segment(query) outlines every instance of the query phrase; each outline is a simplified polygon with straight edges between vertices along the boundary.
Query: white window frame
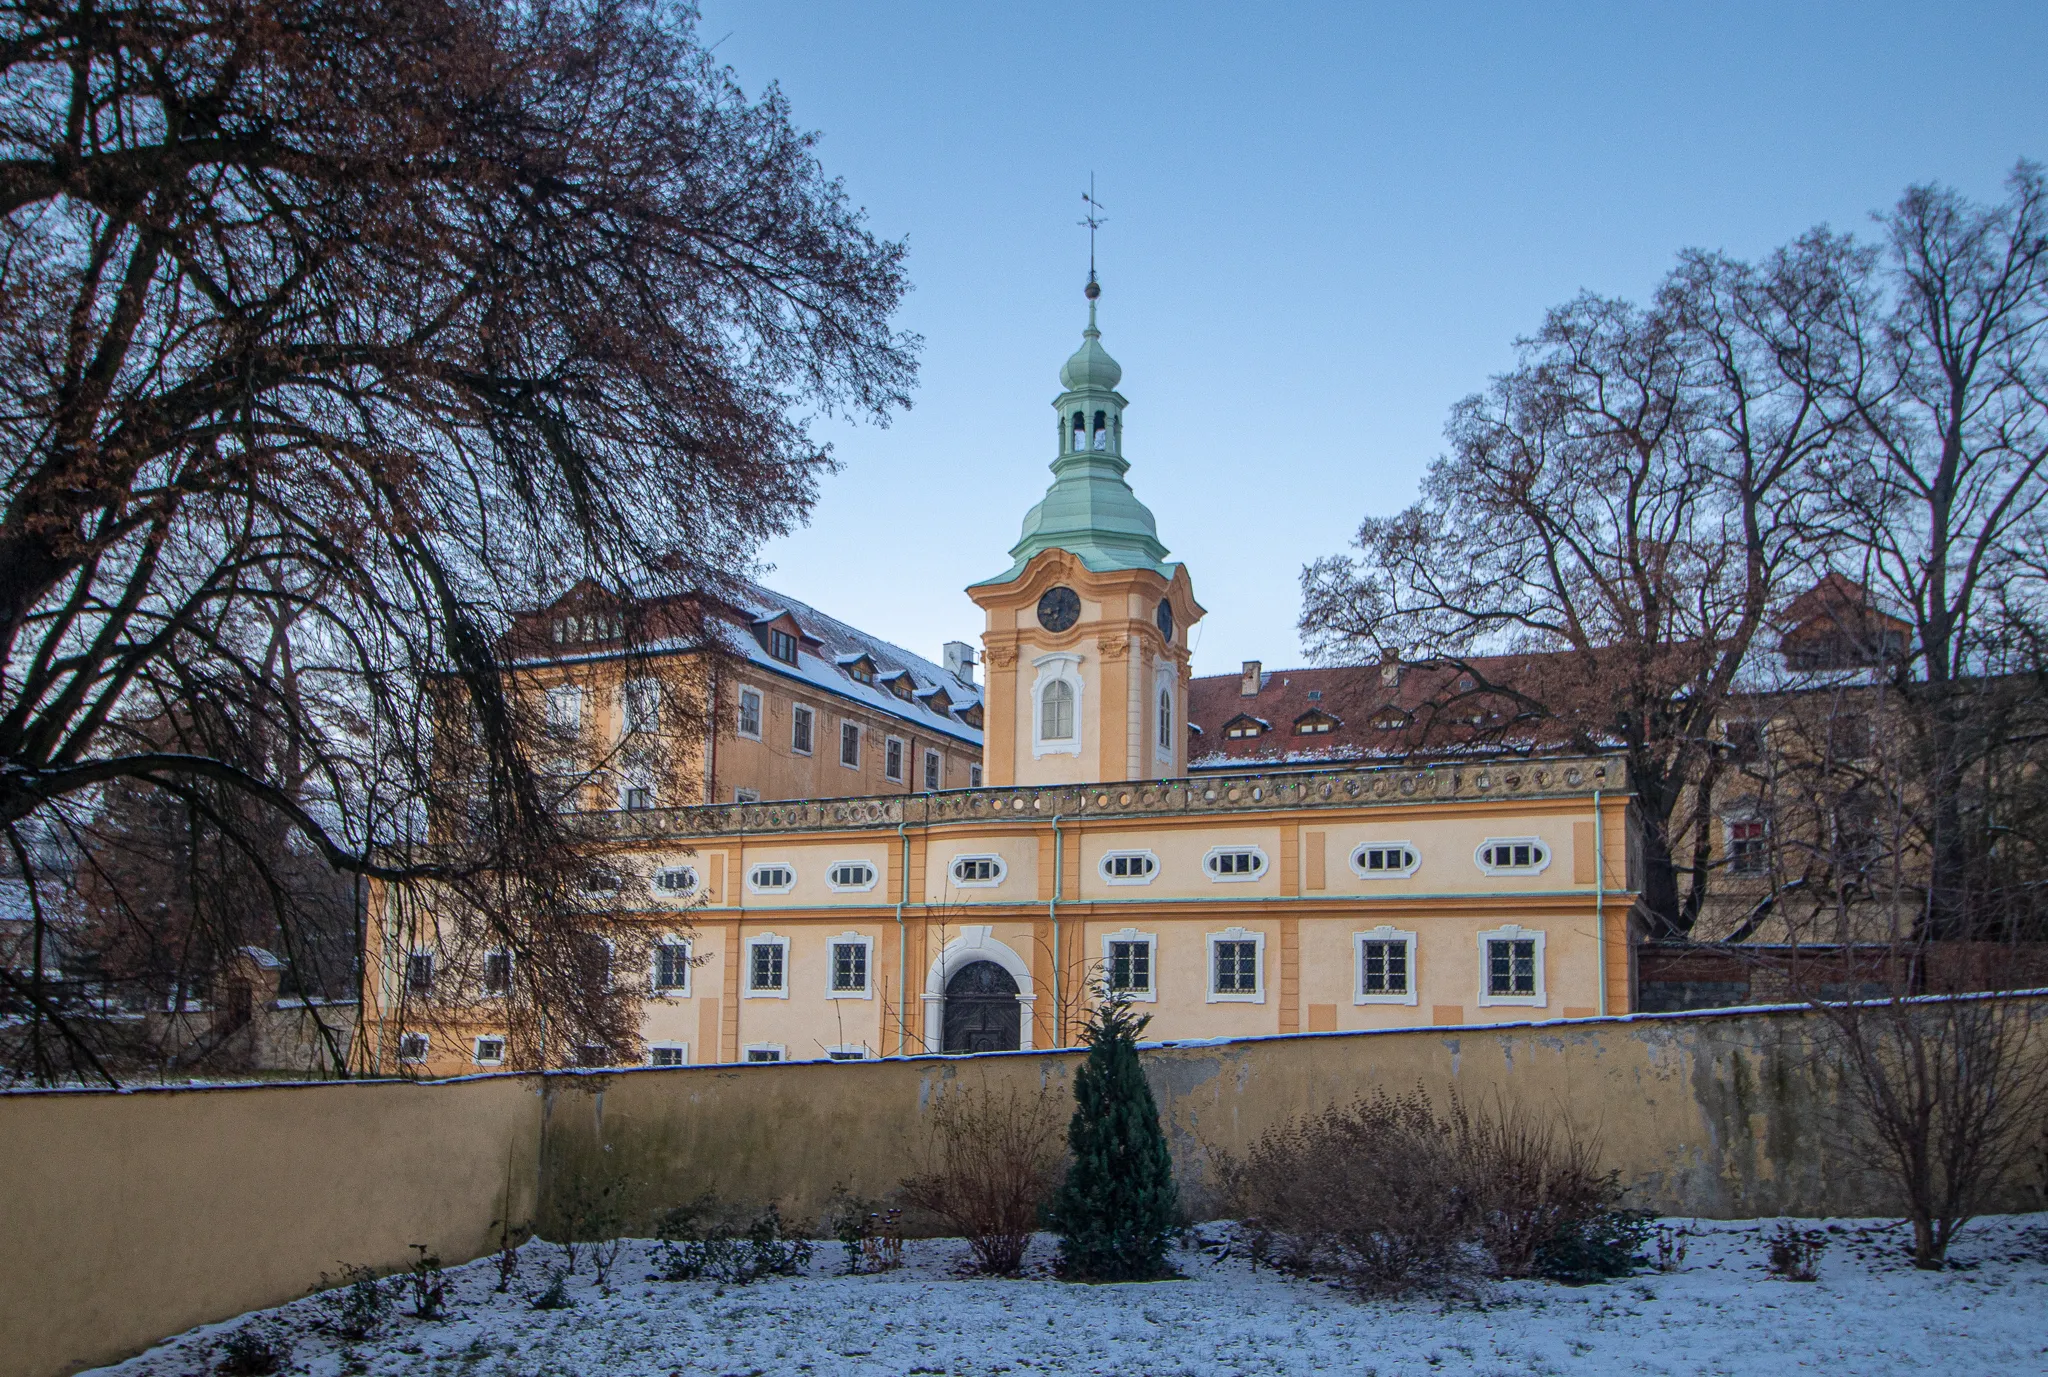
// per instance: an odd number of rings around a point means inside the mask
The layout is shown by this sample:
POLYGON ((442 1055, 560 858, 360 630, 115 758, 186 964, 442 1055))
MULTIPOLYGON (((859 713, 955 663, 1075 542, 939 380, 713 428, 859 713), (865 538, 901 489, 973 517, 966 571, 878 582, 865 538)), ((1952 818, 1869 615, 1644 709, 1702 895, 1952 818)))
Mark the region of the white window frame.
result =
POLYGON ((785 861, 759 861, 748 866, 746 881, 749 892, 759 895, 776 895, 787 894, 795 887, 798 873, 793 862, 785 861), (780 885, 765 885, 757 882, 758 872, 771 867, 785 870, 789 876, 788 882, 780 885))
POLYGON ((545 717, 548 730, 557 735, 571 736, 581 733, 583 717, 583 690, 579 685, 567 684, 547 689, 545 697, 545 717))
POLYGON ((697 893, 701 879, 693 865, 679 864, 658 867, 648 878, 648 888, 656 897, 672 902, 686 902, 697 893), (670 888, 660 885, 661 876, 680 873, 688 877, 687 883, 679 888, 670 888))
POLYGON ((1496 929, 1482 931, 1477 934, 1479 967, 1479 1007, 1509 1006, 1528 1007, 1547 1007, 1545 936, 1544 930, 1524 928, 1510 922, 1496 929), (1489 943, 1493 941, 1534 940, 1535 992, 1529 995, 1496 995, 1490 993, 1489 943))
POLYGON ((739 692, 734 726, 736 735, 741 738, 757 741, 762 741, 765 721, 765 694, 760 690, 751 686, 742 685, 739 692), (754 714, 754 729, 750 732, 746 726, 747 705, 751 697, 754 714))
POLYGON ((692 994, 693 950, 689 939, 673 935, 665 935, 654 941, 649 973, 649 985, 653 997, 669 999, 689 998, 692 994), (680 986, 664 986, 659 983, 662 948, 677 947, 682 950, 683 980, 680 986))
POLYGON ((1261 847, 1246 843, 1213 846, 1205 854, 1202 861, 1203 874, 1213 883, 1253 882, 1264 879, 1270 870, 1270 859, 1261 847), (1257 868, 1250 873, 1238 874, 1219 874, 1212 867, 1212 861, 1221 854, 1251 852, 1257 859, 1257 868))
POLYGON ((1759 811, 1747 811, 1723 816, 1723 856, 1726 862, 1725 869, 1731 875, 1751 877, 1768 874, 1771 868, 1771 829, 1769 816, 1759 811), (1734 830, 1738 825, 1755 825, 1762 826, 1761 849, 1756 858, 1758 862, 1754 867, 1739 867, 1734 830))
POLYGON ((806 704, 792 704, 791 715, 791 750, 793 754, 807 756, 814 755, 817 711, 806 704), (803 723, 809 744, 801 747, 797 743, 797 727, 799 722, 803 723))
POLYGON ((935 749, 927 748, 923 752, 923 773, 922 781, 925 792, 934 792, 944 789, 944 758, 941 752, 935 749))
POLYGON ((906 782, 907 744, 902 737, 885 736, 883 754, 883 771, 885 779, 899 783, 906 782), (894 768, 892 773, 890 763, 893 755, 894 768))
POLYGON ((622 773, 618 786, 618 804, 621 811, 649 811, 658 806, 658 792, 651 772, 636 769, 622 773), (631 794, 637 790, 644 790, 648 801, 640 808, 635 808, 631 801, 631 794))
POLYGON ((431 998, 435 992, 440 972, 437 956, 432 949, 415 948, 408 951, 402 977, 404 994, 408 997, 431 998), (424 959, 426 963, 427 978, 423 988, 415 985, 413 978, 414 962, 424 959))
POLYGON ((1205 940, 1205 981, 1207 1003, 1263 1003, 1265 976, 1267 972, 1264 954, 1265 937, 1263 933, 1236 927, 1207 934, 1205 940), (1236 991, 1219 991, 1216 987, 1216 945, 1223 941, 1236 942, 1250 941, 1256 943, 1255 962, 1255 988, 1252 992, 1236 991))
POLYGON ((620 733, 622 738, 636 734, 658 733, 661 713, 661 685, 658 679, 643 676, 623 681, 620 690, 620 733), (636 711, 636 696, 648 696, 638 705, 649 710, 644 715, 636 711))
POLYGON ((1538 836, 1486 837, 1474 850, 1474 865, 1485 875, 1507 877, 1537 875, 1548 869, 1554 858, 1554 849, 1548 841, 1538 836), (1503 867, 1487 862, 1484 858, 1486 851, 1493 846, 1528 844, 1540 849, 1542 859, 1538 863, 1525 867, 1510 866, 1503 867))
POLYGON ((856 721, 842 718, 837 762, 843 767, 857 771, 862 769, 864 728, 856 721), (852 745, 852 761, 847 760, 847 746, 850 738, 852 745))
POLYGON ((746 1064, 779 1064, 788 1062, 786 1045, 773 1043, 755 1043, 743 1046, 741 1050, 741 1063, 746 1064), (753 1054, 758 1052, 773 1053, 772 1057, 756 1058, 753 1054))
POLYGON ((429 1035, 423 1032, 401 1032, 398 1042, 397 1055, 400 1065, 418 1065, 426 1063, 431 1057, 431 1043, 429 1035), (409 1044, 416 1044, 418 1051, 409 1056, 406 1050, 409 1044))
POLYGON ((504 1064, 508 1039, 503 1035, 484 1034, 475 1036, 472 1040, 472 1064, 480 1066, 500 1066, 504 1064), (483 1056, 483 1044, 487 1042, 497 1044, 497 1056, 491 1057, 483 1056))
POLYGON ((1083 754, 1084 726, 1084 681, 1079 669, 1084 657, 1074 652, 1055 652, 1035 658, 1032 662, 1038 673, 1031 690, 1032 714, 1032 748, 1034 758, 1062 754, 1079 757, 1083 754), (1073 734, 1068 738, 1047 741, 1043 732, 1043 697, 1048 686, 1055 681, 1066 683, 1072 690, 1074 709, 1073 734))
POLYGON ((1105 852, 1098 864, 1098 874, 1104 883, 1113 886, 1141 886, 1153 884, 1162 869, 1159 857, 1152 850, 1140 848, 1120 848, 1105 852), (1112 873, 1112 861, 1121 858, 1140 858, 1148 859, 1151 863, 1151 870, 1143 876, 1117 876, 1112 873))
POLYGON ((653 1066, 663 1065, 657 1059, 657 1052, 670 1051, 678 1054, 678 1059, 674 1066, 686 1066, 690 1064, 688 1042, 665 1041, 648 1044, 648 1065, 653 1066))
POLYGON ((1156 934, 1127 927, 1104 935, 1102 941, 1103 981, 1107 985, 1113 972, 1112 943, 1142 943, 1148 946, 1149 989, 1116 991, 1134 1002, 1156 1002, 1158 998, 1159 976, 1159 946, 1156 934))
POLYGON ((1415 843, 1403 840, 1382 840, 1374 839, 1358 843, 1349 853, 1349 865, 1355 875, 1364 880, 1375 881, 1412 877, 1421 865, 1422 851, 1415 843), (1363 864, 1365 852, 1371 849, 1387 849, 1402 847, 1413 860, 1403 868, 1392 870, 1371 870, 1363 864))
POLYGON ((1396 1005, 1415 1006, 1418 1001, 1419 973, 1417 963, 1418 942, 1416 932, 1399 930, 1389 925, 1382 925, 1374 929, 1354 933, 1354 1005, 1396 1005), (1372 993, 1365 989, 1364 947, 1369 942, 1406 944, 1405 964, 1407 989, 1404 994, 1382 992, 1372 993))
POLYGON ((825 871, 828 888, 835 892, 867 892, 873 890, 879 882, 881 869, 873 860, 855 857, 836 860, 829 863, 825 871), (869 878, 864 884, 842 884, 834 878, 835 872, 840 866, 858 865, 866 868, 869 878))
POLYGON ((825 1047, 827 1060, 838 1062, 874 1059, 874 1052, 866 1043, 841 1043, 825 1047))
POLYGON ((505 949, 496 949, 483 953, 483 973, 479 978, 478 985, 482 997, 491 998, 505 998, 509 996, 513 982, 513 953, 505 949), (495 956, 503 956, 505 963, 506 978, 504 988, 500 989, 490 989, 486 983, 490 959, 495 956))
POLYGON ((1007 862, 1001 855, 994 853, 961 853, 947 858, 945 875, 949 884, 958 888, 992 888, 1000 886, 1007 877, 1007 862), (983 880, 962 880, 956 873, 956 868, 965 861, 992 861, 995 869, 994 878, 983 880))
POLYGON ((827 939, 825 980, 827 999, 857 999, 870 1000, 874 999, 875 974, 873 958, 874 938, 849 931, 827 939), (842 990, 833 988, 838 947, 856 944, 864 948, 863 965, 864 986, 858 990, 842 990))
POLYGON ((770 933, 763 933, 745 940, 745 966, 741 976, 742 998, 761 998, 788 999, 790 995, 791 974, 790 957, 790 939, 770 933), (758 988, 754 986, 754 952, 757 947, 774 947, 779 949, 781 956, 780 966, 781 984, 778 988, 758 988))

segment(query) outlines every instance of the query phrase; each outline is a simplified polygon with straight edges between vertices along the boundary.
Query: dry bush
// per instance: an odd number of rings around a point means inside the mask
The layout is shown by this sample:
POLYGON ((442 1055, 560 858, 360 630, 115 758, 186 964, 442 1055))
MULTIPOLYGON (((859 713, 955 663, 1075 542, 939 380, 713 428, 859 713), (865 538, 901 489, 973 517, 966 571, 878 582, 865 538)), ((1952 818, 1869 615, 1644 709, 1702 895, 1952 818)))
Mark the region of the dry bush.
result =
POLYGON ((1296 1272, 1333 1272, 1362 1295, 1387 1296, 1456 1289, 1480 1275, 1551 1276, 1574 1281, 1629 1270, 1647 1227, 1638 1214, 1613 1208, 1620 1193, 1616 1176, 1597 1171, 1598 1147, 1572 1128, 1502 1100, 1490 1109, 1468 1107, 1454 1096, 1448 1115, 1439 1117, 1426 1093, 1397 1096, 1385 1092, 1268 1130, 1243 1157, 1224 1162, 1224 1194, 1249 1232, 1254 1256, 1296 1272))
POLYGON ((978 1270, 989 1275, 1015 1276, 1039 1221, 1042 1207, 1057 1183, 1062 1162, 1059 1144, 1064 1099, 1043 1086, 1032 1092, 1012 1086, 999 1089, 984 1082, 977 1086, 953 1085, 936 1097, 928 1115, 924 1140, 914 1150, 919 1173, 904 1180, 902 1188, 906 1201, 938 1217, 970 1241, 978 1270))
POLYGON ((1243 1157, 1224 1163, 1224 1194, 1250 1233, 1255 1257, 1297 1272, 1333 1271, 1363 1295, 1394 1295, 1439 1288, 1478 1270, 1468 1242, 1470 1201, 1460 1189, 1457 1145, 1450 1125, 1438 1120, 1427 1097, 1419 1092, 1397 1097, 1380 1090, 1368 1099, 1268 1130, 1243 1157))
POLYGON ((1501 1276, 1524 1277, 1548 1270, 1545 1250, 1579 1229, 1584 1223, 1612 1209, 1620 1193, 1616 1177, 1598 1172, 1598 1143, 1580 1134, 1569 1121, 1542 1118, 1520 1105, 1497 1098, 1491 1113, 1470 1110, 1453 1094, 1449 1119, 1476 1236, 1501 1276))

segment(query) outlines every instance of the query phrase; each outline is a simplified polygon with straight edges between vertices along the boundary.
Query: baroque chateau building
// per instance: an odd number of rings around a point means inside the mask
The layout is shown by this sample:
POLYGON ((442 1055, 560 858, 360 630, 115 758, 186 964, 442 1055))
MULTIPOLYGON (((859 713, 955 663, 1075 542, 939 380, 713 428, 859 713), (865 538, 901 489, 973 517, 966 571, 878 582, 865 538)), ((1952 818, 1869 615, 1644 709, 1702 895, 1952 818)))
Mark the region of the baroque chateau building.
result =
MULTIPOLYGON (((1121 368, 1101 345, 1093 280, 1082 344, 1061 369, 1053 479, 998 573, 966 590, 985 618, 980 655, 955 642, 937 665, 755 584, 695 597, 688 608, 636 607, 638 652, 627 655, 627 615, 585 586, 522 625, 524 690, 543 702, 565 809, 619 845, 619 901, 654 938, 648 970, 615 973, 645 984, 639 1060, 680 1065, 1041 1048, 1073 1044, 1093 993, 1112 986, 1152 1014, 1151 1036, 1169 1040, 1518 1022, 1624 1013, 1633 1009, 1628 779, 1618 757, 1423 756, 1397 750, 1402 701, 1435 688, 1384 670, 1383 750, 1332 756, 1318 749, 1345 709, 1323 703, 1317 671, 1190 681, 1188 635, 1205 613, 1129 481, 1121 368), (708 719, 642 754, 632 744, 657 732, 659 686, 634 678, 667 613, 730 646, 707 686, 708 719), (1300 747, 1242 762, 1227 746, 1278 730, 1300 747)), ((390 910, 365 978, 366 1044, 379 1064, 442 1074, 503 1064, 508 1038, 476 991, 448 991, 434 948, 390 910), (405 1009, 444 997, 478 1013, 457 1031, 407 1020, 405 1009)))

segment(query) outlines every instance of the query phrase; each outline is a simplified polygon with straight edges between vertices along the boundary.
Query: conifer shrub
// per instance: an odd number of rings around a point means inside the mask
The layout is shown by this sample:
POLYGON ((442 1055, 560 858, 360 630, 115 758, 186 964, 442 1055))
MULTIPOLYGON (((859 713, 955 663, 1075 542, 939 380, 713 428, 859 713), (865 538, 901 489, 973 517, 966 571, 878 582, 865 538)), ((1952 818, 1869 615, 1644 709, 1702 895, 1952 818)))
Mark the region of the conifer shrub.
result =
POLYGON ((1182 1225, 1170 1154, 1155 1103, 1138 1058, 1137 1040, 1150 1018, 1136 1015, 1127 998, 1102 997, 1091 1011, 1086 1028, 1088 1055, 1075 1077, 1076 1106, 1067 1132, 1071 1155, 1065 1181, 1048 1212, 1048 1221, 1060 1237, 1059 1271, 1068 1280, 1101 1282, 1149 1280, 1172 1275, 1165 1261, 1167 1247, 1182 1225))

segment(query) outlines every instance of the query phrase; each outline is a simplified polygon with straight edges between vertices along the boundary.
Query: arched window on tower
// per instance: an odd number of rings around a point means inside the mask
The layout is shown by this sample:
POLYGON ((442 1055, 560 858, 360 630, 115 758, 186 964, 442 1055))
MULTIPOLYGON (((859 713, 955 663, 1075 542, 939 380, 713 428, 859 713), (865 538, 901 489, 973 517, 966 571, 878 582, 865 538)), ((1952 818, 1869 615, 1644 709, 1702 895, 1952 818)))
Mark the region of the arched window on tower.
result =
POLYGON ((1048 741, 1066 741, 1074 738, 1074 693, 1072 685, 1064 679, 1053 679, 1046 684, 1041 695, 1041 738, 1048 741))
POLYGON ((1107 418, 1105 412, 1098 410, 1094 415, 1093 437, 1092 448, 1097 451, 1103 451, 1107 449, 1107 418))
POLYGON ((1158 705, 1158 727, 1157 740, 1159 748, 1170 753, 1173 743, 1172 730, 1173 704, 1172 691, 1168 688, 1162 687, 1159 694, 1158 705))
POLYGON ((1075 452, 1080 452, 1086 448, 1085 419, 1085 413, 1077 411, 1072 417, 1072 439, 1070 449, 1075 452))

